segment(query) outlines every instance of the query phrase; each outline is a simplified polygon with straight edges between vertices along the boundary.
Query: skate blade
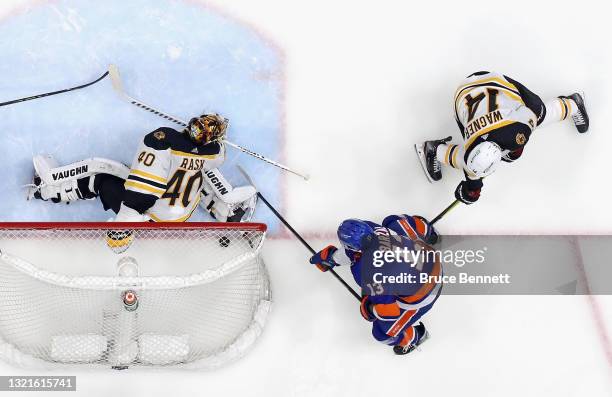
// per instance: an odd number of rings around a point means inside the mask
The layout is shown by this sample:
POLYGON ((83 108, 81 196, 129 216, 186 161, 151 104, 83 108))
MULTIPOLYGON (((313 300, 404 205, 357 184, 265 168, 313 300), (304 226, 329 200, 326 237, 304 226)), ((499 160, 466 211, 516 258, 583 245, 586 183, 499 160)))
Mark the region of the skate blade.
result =
POLYGON ((427 171, 426 158, 425 160, 424 144, 416 144, 414 145, 417 155, 417 156, 422 167, 424 173, 427 179, 430 183, 436 182, 432 179, 427 171))

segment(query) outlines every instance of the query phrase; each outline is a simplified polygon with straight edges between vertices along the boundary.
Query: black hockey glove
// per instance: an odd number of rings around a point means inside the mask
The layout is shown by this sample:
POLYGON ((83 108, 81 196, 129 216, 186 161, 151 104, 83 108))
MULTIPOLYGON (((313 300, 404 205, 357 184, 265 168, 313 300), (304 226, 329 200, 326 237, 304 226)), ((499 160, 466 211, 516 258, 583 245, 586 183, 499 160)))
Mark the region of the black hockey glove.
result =
POLYGON ((457 187, 455 191, 455 195, 456 199, 467 205, 469 205, 475 202, 479 199, 481 188, 474 189, 470 189, 467 181, 462 181, 457 187))

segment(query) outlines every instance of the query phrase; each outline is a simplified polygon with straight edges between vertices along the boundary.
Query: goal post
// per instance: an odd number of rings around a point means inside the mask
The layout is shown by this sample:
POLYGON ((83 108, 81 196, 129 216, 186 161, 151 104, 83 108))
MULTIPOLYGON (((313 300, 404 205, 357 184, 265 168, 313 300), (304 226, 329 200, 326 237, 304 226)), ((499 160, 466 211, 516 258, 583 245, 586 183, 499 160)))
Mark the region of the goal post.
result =
POLYGON ((261 333, 271 305, 270 281, 260 253, 266 234, 266 225, 253 223, 0 223, 0 359, 25 367, 52 367, 80 366, 124 368, 135 366, 164 366, 212 369, 238 358, 247 351, 261 333))

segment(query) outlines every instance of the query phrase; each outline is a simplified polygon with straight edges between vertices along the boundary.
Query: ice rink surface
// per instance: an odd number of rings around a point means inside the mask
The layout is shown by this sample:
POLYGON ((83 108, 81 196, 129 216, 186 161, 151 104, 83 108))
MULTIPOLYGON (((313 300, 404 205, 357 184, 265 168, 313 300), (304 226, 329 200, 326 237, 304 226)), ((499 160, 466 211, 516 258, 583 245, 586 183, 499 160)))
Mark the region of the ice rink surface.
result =
MULTIPOLYGON (((606 128, 612 83, 612 55, 607 38, 612 34, 605 7, 597 2, 452 2, 248 1, 109 1, 105 12, 85 1, 6 1, 0 4, 1 102, 95 79, 111 61, 118 64, 133 95, 185 118, 206 108, 228 114, 232 121, 231 138, 241 144, 310 172, 312 179, 308 184, 241 155, 229 160, 246 164, 260 186, 316 248, 331 242, 336 225, 347 216, 380 221, 386 214, 408 212, 433 217, 451 201, 460 174, 446 171, 444 181, 432 186, 425 180, 411 145, 418 141, 459 134, 452 116, 452 95, 460 80, 476 70, 495 70, 516 78, 545 99, 584 90, 591 119, 591 131, 581 137, 569 122, 535 131, 521 161, 502 168, 486 181, 481 200, 476 205, 454 209, 438 226, 442 234, 612 234, 609 146, 612 138, 606 128), (109 32, 123 32, 122 38, 107 37, 109 32)), ((427 396, 612 396, 612 299, 607 296, 443 296, 424 320, 433 336, 418 353, 399 358, 370 337, 369 325, 360 318, 357 305, 335 281, 307 265, 307 251, 285 233, 274 231, 263 252, 274 286, 275 307, 262 339, 246 358, 217 372, 144 371, 77 373, 79 395, 227 395, 354 396, 408 394, 427 396)), ((129 162, 139 136, 161 124, 157 118, 118 100, 105 82, 79 92, 1 108, 4 147, 0 189, 4 205, 2 219, 104 220, 108 216, 93 202, 63 207, 42 203, 25 203, 19 187, 31 174, 30 156, 42 150, 54 153, 62 163, 90 156, 105 156, 129 162)), ((0 374, 40 374, 0 365, 0 374)), ((258 216, 265 221, 273 221, 262 205, 258 216)))

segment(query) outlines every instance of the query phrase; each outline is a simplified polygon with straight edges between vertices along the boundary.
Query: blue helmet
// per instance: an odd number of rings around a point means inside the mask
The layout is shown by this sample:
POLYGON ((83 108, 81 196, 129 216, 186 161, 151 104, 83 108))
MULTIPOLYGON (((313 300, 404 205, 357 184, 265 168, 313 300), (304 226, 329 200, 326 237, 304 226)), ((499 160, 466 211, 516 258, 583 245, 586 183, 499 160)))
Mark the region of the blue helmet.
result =
POLYGON ((339 227, 337 233, 338 237, 344 248, 354 251, 362 251, 362 239, 366 236, 374 232, 374 229, 367 223, 358 219, 346 219, 339 227))

